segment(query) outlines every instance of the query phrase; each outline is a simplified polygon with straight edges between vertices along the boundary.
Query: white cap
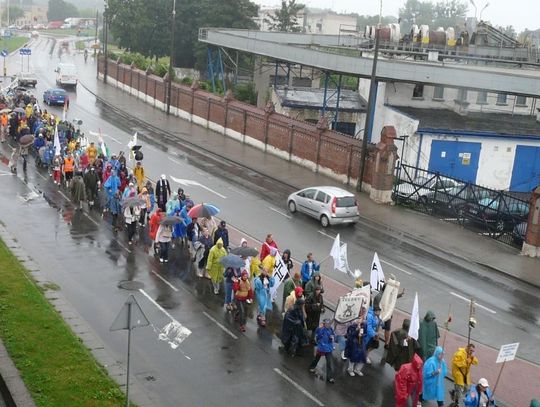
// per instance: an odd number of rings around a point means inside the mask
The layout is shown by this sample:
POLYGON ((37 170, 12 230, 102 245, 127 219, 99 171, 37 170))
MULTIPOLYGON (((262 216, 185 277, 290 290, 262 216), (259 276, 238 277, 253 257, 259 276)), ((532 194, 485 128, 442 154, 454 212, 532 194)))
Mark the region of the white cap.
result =
POLYGON ((482 379, 479 379, 478 384, 482 386, 483 387, 488 388, 489 386, 488 380, 484 378, 480 378, 482 379))
POLYGON ((162 180, 166 179, 166 175, 164 174, 162 174, 161 177, 161 179, 164 179, 162 180))

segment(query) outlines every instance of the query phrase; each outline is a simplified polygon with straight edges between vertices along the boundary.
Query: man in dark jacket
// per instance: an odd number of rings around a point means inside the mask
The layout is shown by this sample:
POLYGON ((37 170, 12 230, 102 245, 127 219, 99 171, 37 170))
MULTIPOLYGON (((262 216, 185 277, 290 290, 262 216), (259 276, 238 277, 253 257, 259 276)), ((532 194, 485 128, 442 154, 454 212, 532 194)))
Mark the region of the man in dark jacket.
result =
POLYGON ((285 351, 292 356, 297 355, 299 347, 303 342, 304 314, 303 312, 304 300, 299 298, 292 309, 286 312, 283 322, 282 329, 281 340, 285 351))
POLYGON ((424 318, 420 323, 419 332, 419 343, 421 348, 420 355, 424 361, 433 355, 436 348, 438 344, 438 339, 440 336, 437 324, 435 320, 436 317, 433 311, 427 311, 427 312, 424 318))
POLYGON ((311 341, 314 342, 315 332, 319 325, 321 312, 324 312, 324 302, 320 286, 316 286, 314 291, 311 295, 307 297, 305 305, 306 315, 306 328, 311 331, 311 341))
POLYGON ((397 372, 403 364, 412 362, 414 355, 420 351, 420 347, 418 343, 415 339, 408 336, 408 332, 410 327, 410 319, 404 319, 401 329, 396 330, 391 333, 390 338, 389 345, 386 357, 386 362, 392 366, 397 372))
POLYGON ((166 205, 168 198, 171 193, 171 190, 169 182, 166 178, 166 174, 162 174, 160 179, 157 181, 156 185, 155 194, 157 203, 161 210, 165 212, 166 210, 166 205))
POLYGON ((95 170, 95 166, 91 166, 89 171, 83 176, 89 206, 93 206, 98 192, 99 186, 100 180, 99 182, 99 177, 95 170))
POLYGON ((215 245, 220 238, 221 238, 223 242, 223 246, 228 252, 229 250, 229 239, 228 230, 226 226, 226 221, 222 220, 216 229, 214 233, 214 243, 215 245))

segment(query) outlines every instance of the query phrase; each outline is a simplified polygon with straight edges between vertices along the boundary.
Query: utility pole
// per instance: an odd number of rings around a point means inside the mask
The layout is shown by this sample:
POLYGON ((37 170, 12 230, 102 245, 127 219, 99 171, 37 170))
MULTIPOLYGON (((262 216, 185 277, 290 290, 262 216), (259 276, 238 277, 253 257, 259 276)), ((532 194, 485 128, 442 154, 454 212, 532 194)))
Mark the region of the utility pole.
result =
POLYGON ((98 31, 98 23, 99 13, 97 9, 96 10, 96 21, 95 23, 96 27, 95 34, 94 51, 94 60, 96 57, 97 49, 98 31))
POLYGON ((175 20, 176 14, 176 0, 173 0, 172 21, 171 32, 170 55, 170 59, 168 77, 167 89, 166 96, 167 94, 166 107, 166 113, 170 115, 171 99, 172 87, 173 71, 173 67, 175 51, 175 20))
POLYGON ((362 147, 360 161, 359 176, 357 184, 357 191, 361 192, 365 170, 365 166, 367 155, 367 151, 368 141, 371 140, 375 110, 375 106, 377 97, 377 91, 378 83, 376 79, 377 62, 378 58, 379 42, 380 27, 377 27, 375 33, 375 43, 374 56, 372 66, 372 70, 370 82, 370 85, 364 130, 364 136, 362 140, 362 147))
POLYGON ((103 13, 103 18, 104 48, 104 77, 103 79, 104 83, 107 83, 108 65, 108 8, 106 7, 104 12, 103 13))

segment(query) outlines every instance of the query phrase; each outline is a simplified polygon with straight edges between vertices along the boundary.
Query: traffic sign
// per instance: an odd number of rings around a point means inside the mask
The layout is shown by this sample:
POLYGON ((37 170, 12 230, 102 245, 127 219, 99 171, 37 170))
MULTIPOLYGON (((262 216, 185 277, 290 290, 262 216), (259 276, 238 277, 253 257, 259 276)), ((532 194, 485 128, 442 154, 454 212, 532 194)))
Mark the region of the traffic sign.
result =
POLYGON ((8 55, 8 50, 4 49, 0 52, 0 55, 3 57, 7 57, 8 55))
POLYGON ((27 56, 31 55, 31 49, 29 48, 21 48, 19 51, 20 55, 29 55, 27 56))
POLYGON ((133 295, 130 295, 111 326, 109 331, 124 330, 130 330, 134 328, 139 327, 148 326, 150 323, 141 308, 133 295))
POLYGON ((513 343, 511 344, 506 344, 501 346, 496 362, 497 363, 501 363, 514 360, 519 346, 519 343, 513 343))

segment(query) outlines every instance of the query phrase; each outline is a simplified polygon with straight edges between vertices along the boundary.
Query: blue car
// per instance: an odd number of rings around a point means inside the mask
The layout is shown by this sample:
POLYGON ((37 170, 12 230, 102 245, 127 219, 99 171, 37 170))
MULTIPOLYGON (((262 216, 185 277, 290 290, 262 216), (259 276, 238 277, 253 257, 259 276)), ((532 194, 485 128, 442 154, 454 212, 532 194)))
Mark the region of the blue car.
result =
POLYGON ((69 97, 67 93, 64 89, 56 88, 52 88, 45 91, 43 95, 43 103, 50 105, 64 105, 66 102, 69 106, 69 97))

